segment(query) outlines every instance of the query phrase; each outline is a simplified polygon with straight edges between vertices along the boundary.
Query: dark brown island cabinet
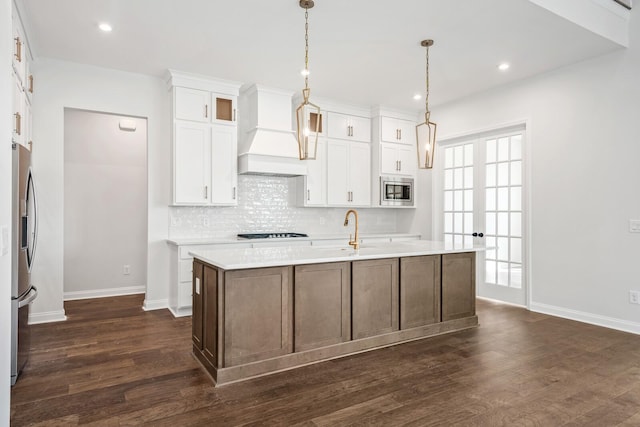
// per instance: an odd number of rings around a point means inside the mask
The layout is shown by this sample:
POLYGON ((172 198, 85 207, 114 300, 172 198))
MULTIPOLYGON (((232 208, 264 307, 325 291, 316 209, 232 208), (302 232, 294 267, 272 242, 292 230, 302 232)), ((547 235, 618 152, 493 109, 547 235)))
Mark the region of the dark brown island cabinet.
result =
POLYGON ((461 330, 477 326, 478 320, 475 311, 475 251, 432 255, 232 270, 224 270, 195 258, 193 266, 193 353, 219 385, 321 361, 409 341, 461 330))

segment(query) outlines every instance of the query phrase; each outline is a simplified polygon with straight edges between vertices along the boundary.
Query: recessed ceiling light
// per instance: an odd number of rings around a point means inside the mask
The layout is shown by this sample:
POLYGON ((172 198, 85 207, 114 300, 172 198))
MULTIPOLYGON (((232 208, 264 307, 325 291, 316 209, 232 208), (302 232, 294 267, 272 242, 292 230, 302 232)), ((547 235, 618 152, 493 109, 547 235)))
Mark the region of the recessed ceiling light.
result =
POLYGON ((422 99, 422 95, 420 94, 415 94, 413 97, 414 100, 418 100, 422 99))
POLYGON ((106 23, 100 23, 99 26, 98 26, 101 31, 106 32, 110 32, 112 31, 112 27, 110 24, 106 23))
POLYGON ((501 71, 505 71, 509 69, 510 68, 510 64, 505 62, 498 65, 498 69, 501 71))

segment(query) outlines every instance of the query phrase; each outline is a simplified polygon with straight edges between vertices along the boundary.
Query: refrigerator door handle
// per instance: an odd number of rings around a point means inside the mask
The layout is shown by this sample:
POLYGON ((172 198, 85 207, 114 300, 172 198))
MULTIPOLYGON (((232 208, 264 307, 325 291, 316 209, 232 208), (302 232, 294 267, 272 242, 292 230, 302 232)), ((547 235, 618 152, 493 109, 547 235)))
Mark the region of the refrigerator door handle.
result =
POLYGON ((31 168, 29 166, 27 188, 27 216, 31 222, 32 227, 28 231, 32 236, 27 236, 28 242, 27 253, 28 271, 30 272, 32 267, 35 254, 37 239, 38 220, 37 211, 37 201, 35 185, 31 168), (29 206, 29 201, 31 202, 31 206, 29 206), (30 211, 29 208, 33 208, 30 211))
POLYGON ((38 294, 37 288, 34 286, 32 286, 29 292, 23 298, 18 301, 18 309, 22 308, 26 306, 36 299, 38 294))

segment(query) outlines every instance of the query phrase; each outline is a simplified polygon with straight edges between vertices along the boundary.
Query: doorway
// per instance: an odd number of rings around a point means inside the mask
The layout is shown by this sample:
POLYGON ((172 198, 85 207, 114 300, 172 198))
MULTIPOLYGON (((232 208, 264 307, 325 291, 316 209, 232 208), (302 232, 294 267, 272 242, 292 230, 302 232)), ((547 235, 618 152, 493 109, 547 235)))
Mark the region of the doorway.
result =
POLYGON ((147 120, 143 118, 66 108, 64 114, 64 299, 69 300, 141 293, 146 292, 147 225, 147 120))
POLYGON ((527 306, 526 219, 527 214, 525 176, 525 131, 524 126, 442 142, 439 146, 441 154, 437 167, 434 196, 434 235, 446 242, 484 244, 491 249, 478 253, 476 282, 478 296, 494 299, 522 306, 527 306))

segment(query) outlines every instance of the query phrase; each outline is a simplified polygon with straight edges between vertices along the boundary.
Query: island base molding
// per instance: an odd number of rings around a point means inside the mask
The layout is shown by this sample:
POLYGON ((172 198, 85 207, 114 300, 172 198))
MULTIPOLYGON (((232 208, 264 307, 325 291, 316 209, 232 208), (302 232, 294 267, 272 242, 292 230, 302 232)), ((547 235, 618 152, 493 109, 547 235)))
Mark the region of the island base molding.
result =
POLYGON ((299 352, 284 355, 246 364, 223 368, 217 368, 210 363, 196 345, 193 346, 193 354, 213 379, 217 386, 283 371, 307 365, 321 362, 409 342, 478 327, 478 319, 476 315, 469 317, 441 322, 405 330, 401 330, 381 335, 341 343, 325 347, 299 352))

